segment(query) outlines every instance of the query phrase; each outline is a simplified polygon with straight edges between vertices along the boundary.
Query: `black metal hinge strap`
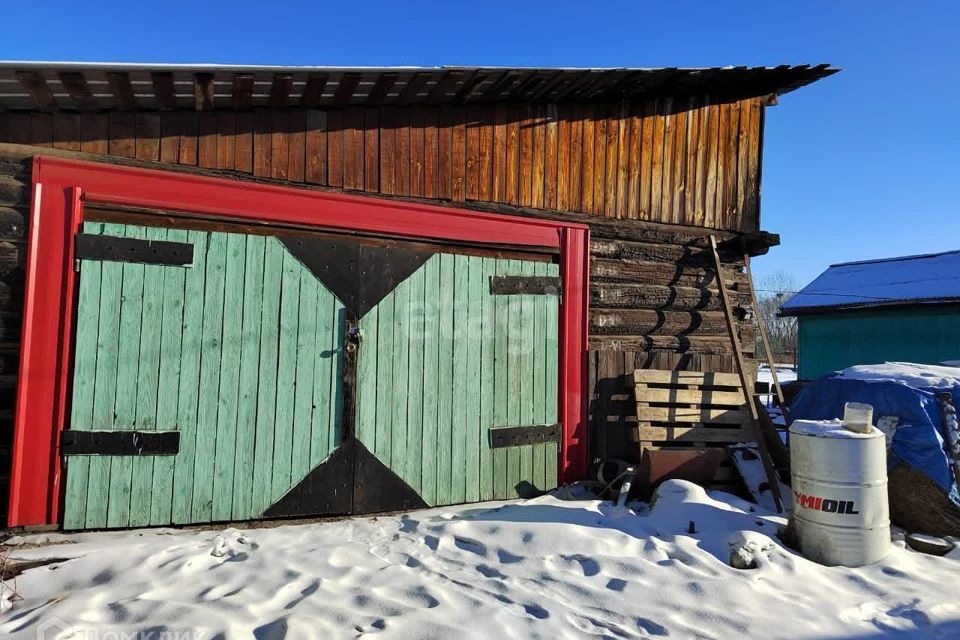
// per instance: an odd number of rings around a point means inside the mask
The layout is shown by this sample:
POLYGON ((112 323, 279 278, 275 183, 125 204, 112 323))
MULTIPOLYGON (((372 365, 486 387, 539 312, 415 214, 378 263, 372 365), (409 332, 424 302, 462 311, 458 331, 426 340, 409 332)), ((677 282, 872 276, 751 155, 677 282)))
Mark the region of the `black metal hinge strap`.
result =
POLYGON ((541 276, 490 276, 490 295, 562 295, 562 281, 561 277, 541 276))
POLYGON ((499 448, 557 442, 561 441, 561 423, 554 424, 512 427, 495 427, 489 429, 489 442, 492 449, 499 448))
POLYGON ((108 455, 129 456, 152 455, 176 455, 179 451, 180 431, 88 431, 64 430, 61 436, 61 455, 108 455))
POLYGON ((80 233, 76 235, 75 256, 79 259, 138 263, 157 265, 190 267, 193 263, 193 244, 188 243, 130 238, 93 234, 80 233))

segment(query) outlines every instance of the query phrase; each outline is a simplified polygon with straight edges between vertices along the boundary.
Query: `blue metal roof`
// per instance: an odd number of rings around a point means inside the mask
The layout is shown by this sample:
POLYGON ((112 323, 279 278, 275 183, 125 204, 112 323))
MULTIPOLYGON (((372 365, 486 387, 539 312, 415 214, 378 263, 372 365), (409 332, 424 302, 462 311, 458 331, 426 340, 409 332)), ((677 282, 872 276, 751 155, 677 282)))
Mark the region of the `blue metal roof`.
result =
POLYGON ((780 314, 787 316, 829 311, 842 308, 960 302, 960 250, 942 253, 838 264, 831 266, 781 307, 780 314))

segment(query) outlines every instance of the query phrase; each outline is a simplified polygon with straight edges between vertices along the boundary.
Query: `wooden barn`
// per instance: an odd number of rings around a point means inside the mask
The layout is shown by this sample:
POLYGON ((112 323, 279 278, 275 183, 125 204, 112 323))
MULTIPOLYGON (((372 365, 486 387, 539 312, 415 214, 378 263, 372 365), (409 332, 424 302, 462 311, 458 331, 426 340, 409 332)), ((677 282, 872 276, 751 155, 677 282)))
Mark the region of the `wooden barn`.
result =
POLYGON ((86 529, 372 512, 531 495, 587 476, 596 459, 638 459, 641 439, 650 446, 711 444, 736 436, 707 424, 674 424, 671 411, 637 426, 633 370, 735 372, 733 337, 752 353, 754 338, 744 261, 778 243, 777 235, 761 232, 760 197, 764 112, 780 95, 836 72, 829 65, 692 69, 344 68, 14 62, 0 64, 0 465, 9 488, 8 525, 86 529), (716 236, 739 333, 727 333, 709 238, 716 236))

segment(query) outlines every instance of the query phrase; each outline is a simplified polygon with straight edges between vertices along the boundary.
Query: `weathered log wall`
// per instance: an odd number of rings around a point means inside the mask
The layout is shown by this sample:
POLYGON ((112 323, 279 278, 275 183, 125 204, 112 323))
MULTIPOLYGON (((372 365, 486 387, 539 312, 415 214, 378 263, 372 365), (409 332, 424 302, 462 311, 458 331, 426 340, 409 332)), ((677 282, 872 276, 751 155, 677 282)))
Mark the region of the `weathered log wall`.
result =
POLYGON ((18 368, 26 243, 26 224, 29 201, 29 172, 24 173, 21 162, 8 160, 0 153, 0 526, 4 523, 7 508, 13 426, 13 412, 18 368))
MULTIPOLYGON (((636 422, 636 404, 629 378, 635 368, 736 372, 731 340, 728 335, 714 269, 709 263, 711 255, 706 248, 707 231, 691 229, 677 230, 637 241, 609 237, 616 234, 596 225, 592 232, 590 307, 590 345, 589 368, 591 452, 595 459, 614 457, 636 462, 640 451, 633 434, 636 422)), ((737 306, 735 313, 745 316, 750 297, 742 262, 734 255, 725 255, 725 281, 737 306)), ((754 356, 755 340, 753 322, 745 319, 738 323, 740 337, 748 357, 754 356)))

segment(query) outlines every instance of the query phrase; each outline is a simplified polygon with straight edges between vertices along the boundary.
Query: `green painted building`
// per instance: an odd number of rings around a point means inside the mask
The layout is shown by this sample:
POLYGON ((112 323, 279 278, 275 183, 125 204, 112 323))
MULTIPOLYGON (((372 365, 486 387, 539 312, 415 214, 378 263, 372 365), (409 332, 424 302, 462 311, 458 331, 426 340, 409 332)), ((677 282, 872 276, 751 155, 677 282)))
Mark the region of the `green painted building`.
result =
POLYGON ((833 265, 780 308, 780 315, 798 317, 798 377, 807 380, 854 365, 899 361, 932 364, 960 359, 960 250, 936 254, 904 257, 833 265))

